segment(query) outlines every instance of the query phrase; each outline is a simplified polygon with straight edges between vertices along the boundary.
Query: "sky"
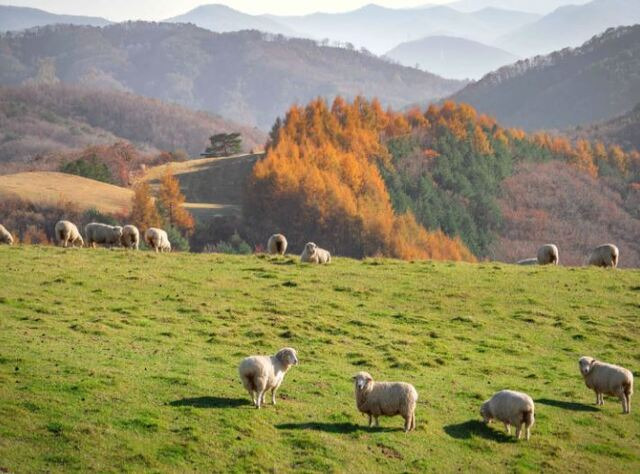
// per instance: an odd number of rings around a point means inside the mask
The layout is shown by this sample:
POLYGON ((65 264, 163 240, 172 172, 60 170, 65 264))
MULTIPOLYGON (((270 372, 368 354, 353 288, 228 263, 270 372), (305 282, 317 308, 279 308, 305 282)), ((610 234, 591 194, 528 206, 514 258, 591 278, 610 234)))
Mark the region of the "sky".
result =
POLYGON ((452 0, 374 0, 300 0, 138 0, 11 0, 9 1, 0 1, 0 4, 32 7, 42 9, 54 13, 99 16, 115 21, 132 20, 136 19, 147 20, 161 20, 184 13, 201 4, 222 3, 245 13, 256 14, 268 13, 281 15, 286 14, 293 15, 311 13, 319 11, 326 12, 335 12, 353 10, 369 3, 373 3, 393 8, 412 7, 427 4, 443 4, 448 3, 452 0))

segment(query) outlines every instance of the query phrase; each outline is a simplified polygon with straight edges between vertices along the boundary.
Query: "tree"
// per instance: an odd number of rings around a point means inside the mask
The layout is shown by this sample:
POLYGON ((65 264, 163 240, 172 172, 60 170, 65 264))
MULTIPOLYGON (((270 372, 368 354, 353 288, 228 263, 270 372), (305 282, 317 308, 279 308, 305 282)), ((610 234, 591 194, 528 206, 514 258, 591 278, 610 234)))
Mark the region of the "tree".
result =
POLYGON ((134 187, 134 195, 132 199, 132 208, 130 218, 131 222, 139 228, 143 234, 149 227, 161 227, 162 221, 151 195, 149 183, 145 182, 141 182, 134 187))
POLYGON ((180 229, 189 235, 193 232, 195 225, 193 217, 183 206, 186 197, 181 192, 179 182, 173 174, 171 166, 168 165, 162 178, 161 177, 160 188, 158 194, 158 207, 165 220, 169 225, 180 229))
POLYGON ((104 162, 100 160, 96 154, 94 154, 86 158, 80 158, 76 160, 65 163, 59 167, 61 172, 88 178, 107 183, 113 184, 114 180, 109 168, 104 162))
POLYGON ((237 132, 232 133, 221 133, 215 134, 210 137, 210 145, 201 156, 210 157, 219 157, 228 156, 240 153, 242 149, 242 141, 241 134, 237 132))

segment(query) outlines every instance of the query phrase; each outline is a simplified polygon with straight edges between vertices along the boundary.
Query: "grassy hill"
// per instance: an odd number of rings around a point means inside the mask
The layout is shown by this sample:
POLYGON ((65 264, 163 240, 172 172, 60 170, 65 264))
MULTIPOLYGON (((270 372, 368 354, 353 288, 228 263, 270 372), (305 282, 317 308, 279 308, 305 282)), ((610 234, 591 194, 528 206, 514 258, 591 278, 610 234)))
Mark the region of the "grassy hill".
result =
POLYGON ((604 407, 594 407, 593 393, 585 387, 576 367, 579 355, 588 354, 637 369, 639 362, 637 320, 640 303, 640 271, 576 268, 537 268, 490 264, 465 264, 338 259, 327 267, 299 265, 295 259, 109 251, 70 250, 48 247, 3 247, 0 256, 11 284, 0 286, 0 465, 7 471, 83 471, 236 472, 245 471, 432 472, 475 471, 637 472, 640 468, 640 411, 622 416, 620 403, 607 397, 604 407), (400 418, 382 419, 380 429, 369 429, 355 407, 351 377, 358 370, 368 370, 377 379, 410 380, 420 393, 416 432, 404 435, 400 418), (236 374, 237 363, 247 354, 272 353, 286 345, 299 350, 300 365, 292 369, 283 384, 277 406, 253 410, 236 374), (478 405, 493 392, 506 387, 528 391, 536 401, 536 422, 530 442, 513 442, 498 424, 487 428, 479 422, 478 405))
POLYGON ((27 172, 7 175, 0 175, 0 197, 5 199, 15 197, 26 200, 38 205, 56 205, 60 203, 72 203, 81 210, 95 209, 101 212, 111 214, 117 214, 128 212, 133 194, 132 190, 82 177, 58 172, 27 172))

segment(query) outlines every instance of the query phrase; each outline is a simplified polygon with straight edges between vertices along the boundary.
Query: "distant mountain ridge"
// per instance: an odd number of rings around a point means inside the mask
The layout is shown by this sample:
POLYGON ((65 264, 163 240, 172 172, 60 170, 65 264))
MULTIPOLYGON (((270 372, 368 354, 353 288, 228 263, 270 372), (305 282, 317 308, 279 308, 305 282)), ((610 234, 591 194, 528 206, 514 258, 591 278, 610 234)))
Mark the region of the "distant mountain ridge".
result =
POLYGON ((53 24, 67 24, 97 26, 104 26, 112 23, 104 18, 84 16, 54 14, 43 10, 32 8, 0 5, 0 32, 13 31, 17 31, 25 29, 53 24))
POLYGON ((628 150, 633 149, 640 150, 640 102, 631 111, 607 121, 589 125, 575 130, 567 132, 575 138, 584 138, 601 141, 607 144, 617 144, 628 150))
POLYGON ((563 129, 579 125, 602 121, 621 114, 640 101, 640 25, 607 30, 576 49, 566 49, 548 55, 520 61, 512 65, 501 68, 453 95, 452 100, 469 103, 480 111, 494 116, 505 125, 521 127, 529 130, 540 129, 563 129))

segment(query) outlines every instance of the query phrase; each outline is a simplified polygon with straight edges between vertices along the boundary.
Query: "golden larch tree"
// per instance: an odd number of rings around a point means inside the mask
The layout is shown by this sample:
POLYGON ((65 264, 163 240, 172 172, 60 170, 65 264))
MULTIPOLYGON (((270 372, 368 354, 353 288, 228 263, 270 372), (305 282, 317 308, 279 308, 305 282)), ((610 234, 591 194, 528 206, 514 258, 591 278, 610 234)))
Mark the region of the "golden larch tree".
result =
POLYGON ((193 217, 184 207, 185 197, 181 192, 179 182, 174 175, 171 166, 168 165, 161 179, 157 198, 158 206, 166 221, 170 226, 178 228, 189 235, 193 232, 195 225, 193 217))
POLYGON ((146 182, 139 182, 134 188, 134 195, 132 199, 132 207, 130 217, 131 222, 139 228, 142 234, 150 227, 162 227, 162 220, 159 214, 151 194, 150 185, 146 182))

